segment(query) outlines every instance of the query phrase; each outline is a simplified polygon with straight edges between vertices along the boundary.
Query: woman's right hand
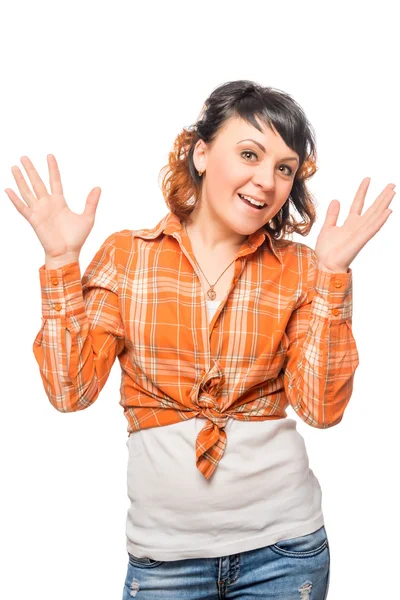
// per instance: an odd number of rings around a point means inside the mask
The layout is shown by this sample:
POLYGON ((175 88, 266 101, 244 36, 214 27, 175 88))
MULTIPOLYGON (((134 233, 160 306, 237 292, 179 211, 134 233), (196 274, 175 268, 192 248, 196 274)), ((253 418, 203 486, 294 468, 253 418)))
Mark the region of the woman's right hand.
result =
POLYGON ((25 156, 21 157, 21 161, 27 173, 33 188, 34 194, 30 189, 20 169, 15 165, 11 169, 20 193, 26 204, 16 195, 12 189, 7 188, 5 191, 19 213, 30 223, 38 237, 44 249, 46 257, 53 259, 69 256, 79 256, 80 251, 94 224, 96 210, 101 192, 99 187, 93 188, 87 198, 85 208, 82 214, 75 213, 70 210, 65 200, 58 166, 54 155, 48 154, 47 158, 49 170, 51 194, 49 192, 29 158, 25 156))

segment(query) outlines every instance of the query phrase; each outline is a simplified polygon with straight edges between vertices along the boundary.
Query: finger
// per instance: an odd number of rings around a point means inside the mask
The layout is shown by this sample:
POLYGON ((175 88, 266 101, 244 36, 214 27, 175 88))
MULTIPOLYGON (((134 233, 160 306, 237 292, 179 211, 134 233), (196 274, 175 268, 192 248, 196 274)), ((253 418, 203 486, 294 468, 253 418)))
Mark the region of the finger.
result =
POLYGON ((49 195, 48 191, 46 187, 32 163, 31 160, 26 156, 24 156, 20 159, 28 176, 31 183, 34 191, 38 199, 44 196, 48 196, 49 195))
POLYGON ((55 156, 50 153, 47 157, 49 171, 50 187, 52 193, 63 195, 63 189, 61 181, 61 178, 57 162, 55 156))
POLYGON ((393 188, 395 184, 388 184, 377 198, 373 204, 367 209, 363 216, 368 218, 371 216, 382 213, 389 205, 395 196, 396 192, 393 188))
POLYGON ((101 188, 97 187, 92 189, 87 198, 86 205, 85 204, 84 214, 94 219, 101 192, 101 188))
POLYGON ((10 167, 17 185, 22 197, 29 206, 33 205, 37 199, 28 185, 21 171, 18 166, 10 167))
POLYGON ((371 223, 368 230, 369 234, 368 240, 369 239, 371 239, 382 227, 389 217, 392 211, 390 209, 386 209, 381 213, 377 216, 373 223, 371 223))
POLYGON ((347 251, 352 257, 352 261, 356 257, 361 250, 375 235, 382 227, 390 215, 391 213, 389 209, 387 209, 378 217, 372 222, 359 228, 354 235, 353 234, 345 246, 347 251))
POLYGON ((362 180, 361 184, 360 184, 350 208, 350 214, 352 213, 356 214, 361 215, 362 210, 364 205, 366 194, 371 180, 370 176, 362 180))
POLYGON ((388 184, 377 198, 374 203, 379 211, 383 210, 387 208, 394 197, 396 193, 395 189, 395 184, 388 184))
POLYGON ((337 200, 332 200, 328 207, 327 212, 324 223, 323 222, 323 227, 328 226, 334 226, 336 225, 340 210, 340 202, 337 200))
POLYGON ((14 193, 12 189, 7 188, 5 191, 8 196, 13 203, 18 212, 21 214, 28 220, 32 213, 32 210, 22 202, 22 200, 14 193))

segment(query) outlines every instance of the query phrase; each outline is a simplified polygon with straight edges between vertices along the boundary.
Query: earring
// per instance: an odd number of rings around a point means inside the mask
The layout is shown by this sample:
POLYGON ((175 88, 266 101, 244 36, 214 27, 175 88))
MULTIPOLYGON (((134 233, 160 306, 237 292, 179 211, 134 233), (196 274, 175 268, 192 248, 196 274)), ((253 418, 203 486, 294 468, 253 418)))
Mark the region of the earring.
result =
POLYGON ((200 177, 201 177, 203 173, 203 171, 198 171, 199 178, 200 177))

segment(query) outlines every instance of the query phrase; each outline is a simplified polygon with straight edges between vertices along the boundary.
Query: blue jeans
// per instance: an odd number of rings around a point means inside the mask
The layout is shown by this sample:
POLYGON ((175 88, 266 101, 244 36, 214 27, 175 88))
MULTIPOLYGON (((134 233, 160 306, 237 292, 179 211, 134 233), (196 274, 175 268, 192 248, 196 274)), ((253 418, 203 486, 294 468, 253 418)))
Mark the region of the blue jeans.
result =
POLYGON ((166 561, 157 561, 150 558, 137 558, 129 553, 128 567, 123 594, 123 600, 130 600, 135 597, 139 600, 262 600, 326 600, 329 586, 330 564, 330 553, 326 530, 324 526, 313 533, 283 541, 262 548, 217 558, 201 558, 166 561))

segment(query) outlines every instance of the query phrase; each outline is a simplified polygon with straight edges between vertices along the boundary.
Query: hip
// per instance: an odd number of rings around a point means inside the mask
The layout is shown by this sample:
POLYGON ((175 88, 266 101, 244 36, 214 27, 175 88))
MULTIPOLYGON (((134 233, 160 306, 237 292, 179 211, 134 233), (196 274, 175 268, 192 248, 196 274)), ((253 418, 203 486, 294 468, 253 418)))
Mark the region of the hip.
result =
POLYGON ((243 597, 259 598, 265 600, 280 598, 280 600, 326 600, 329 586, 330 568, 330 552, 326 530, 323 526, 312 533, 298 537, 279 541, 271 545, 241 553, 213 558, 200 558, 166 561, 155 560, 150 557, 140 558, 128 553, 128 564, 123 593, 123 600, 130 600, 140 592, 140 600, 167 600, 167 598, 178 598, 182 600, 238 600, 243 597))

